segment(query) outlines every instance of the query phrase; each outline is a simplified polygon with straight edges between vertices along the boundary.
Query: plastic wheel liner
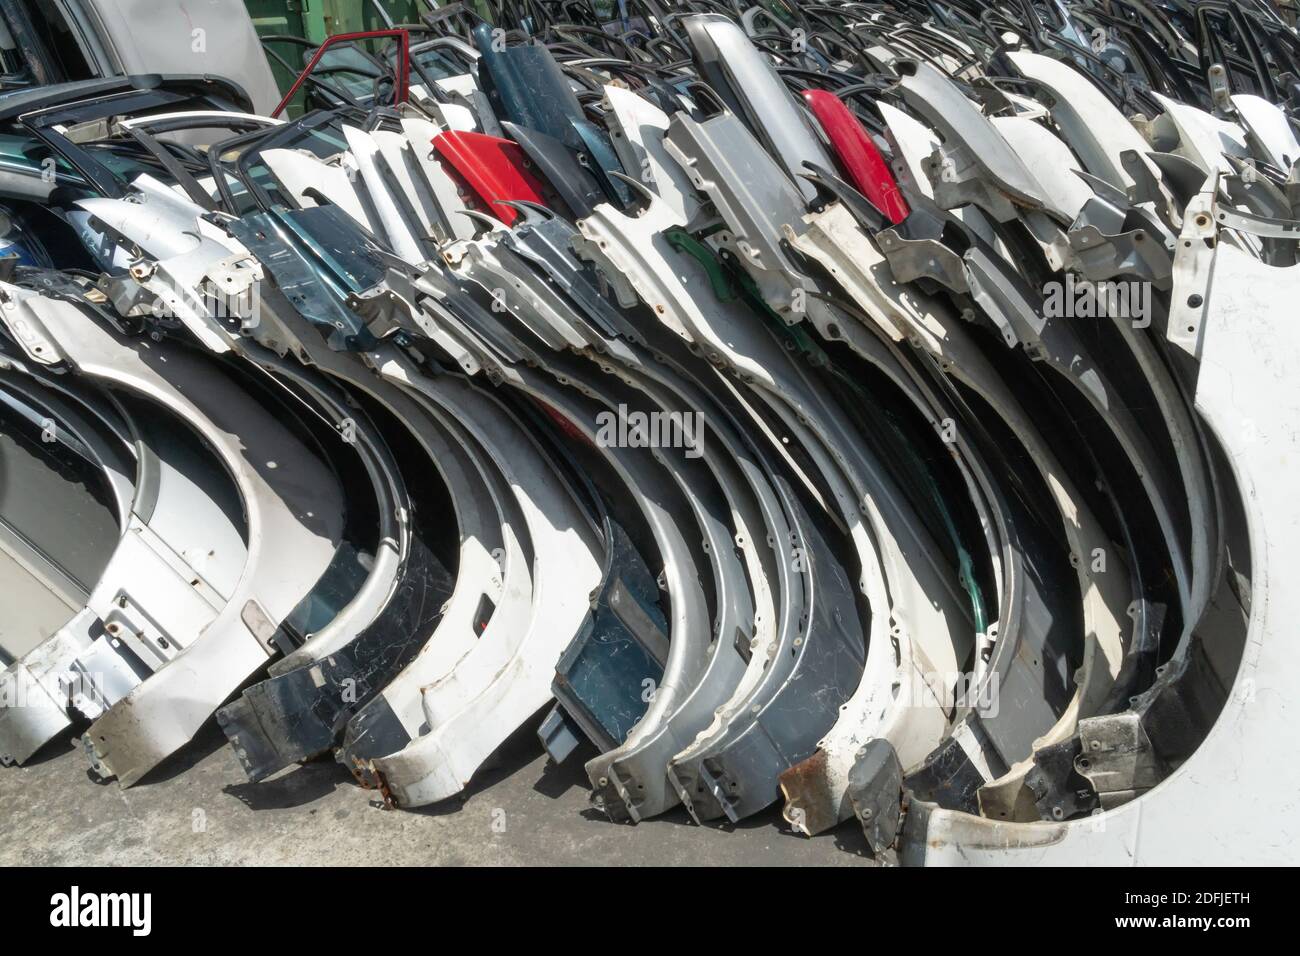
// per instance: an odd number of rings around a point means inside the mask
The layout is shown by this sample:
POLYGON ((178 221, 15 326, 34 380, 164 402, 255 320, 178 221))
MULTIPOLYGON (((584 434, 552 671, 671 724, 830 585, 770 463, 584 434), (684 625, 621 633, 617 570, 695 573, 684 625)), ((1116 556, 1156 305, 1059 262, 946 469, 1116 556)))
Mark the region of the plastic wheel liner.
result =
POLYGON ((286 428, 206 361, 183 349, 169 349, 107 331, 70 303, 55 302, 25 320, 60 350, 34 360, 64 364, 82 378, 140 396, 184 421, 216 455, 233 481, 248 525, 242 529, 216 517, 230 502, 203 507, 193 488, 209 482, 205 475, 175 471, 184 486, 177 503, 154 515, 174 514, 206 519, 202 542, 149 532, 147 521, 139 519, 125 539, 141 572, 109 573, 91 601, 100 623, 81 621, 96 638, 100 629, 110 637, 95 649, 125 659, 110 673, 127 681, 112 688, 96 686, 95 694, 107 703, 83 738, 95 771, 128 787, 187 741, 226 698, 280 650, 277 633, 328 566, 339 544, 343 500, 333 474, 286 428), (149 592, 136 593, 136 574, 147 574, 149 592))
POLYGON ((1293 454, 1295 443, 1289 424, 1298 411, 1291 382, 1297 334, 1286 316, 1296 267, 1268 267, 1215 232, 1214 181, 1201 204, 1189 209, 1183 235, 1187 256, 1200 261, 1177 274, 1175 301, 1197 300, 1194 318, 1176 329, 1190 332, 1196 368, 1195 407, 1219 447, 1213 458, 1223 484, 1226 554, 1214 601, 1197 625, 1194 639, 1174 657, 1150 691, 1137 697, 1131 712, 1081 724, 1084 752, 1074 761, 1083 773, 1109 768, 1111 791, 1126 801, 1095 816, 1061 823, 997 823, 912 801, 904 831, 904 860, 919 863, 1015 864, 1024 863, 1199 865, 1241 857, 1285 862, 1288 850, 1265 835, 1299 783, 1294 768, 1277 760, 1298 665, 1284 647, 1291 621, 1289 589, 1277 590, 1271 584, 1291 557, 1294 500, 1277 456, 1293 454), (1257 794, 1251 814, 1238 812, 1242 786, 1257 794), (1261 364, 1258 342, 1272 342, 1268 360, 1261 364), (1205 819, 1215 820, 1215 840, 1205 840, 1205 819))
MULTIPOLYGON (((919 546, 910 562, 893 550, 899 546, 877 507, 883 507, 895 522, 902 518, 897 501, 874 496, 889 485, 876 483, 874 492, 854 476, 879 473, 879 466, 866 464, 865 453, 808 379, 755 323, 756 317, 714 298, 706 279, 692 260, 673 251, 662 231, 683 224, 656 198, 637 219, 631 219, 604 205, 579 224, 586 240, 576 251, 597 263, 619 290, 632 286, 666 325, 689 342, 696 342, 710 361, 726 363, 767 405, 818 464, 819 474, 832 490, 840 516, 852 532, 862 571, 859 586, 873 609, 865 685, 889 686, 896 666, 889 633, 896 626, 904 673, 910 675, 913 641, 924 642, 919 665, 922 686, 931 675, 955 675, 972 643, 973 628, 943 573, 915 593, 927 596, 914 604, 906 601, 903 583, 930 569, 935 549, 919 546), (900 584, 887 590, 882 566, 900 579, 900 584), (877 541, 873 544, 861 519, 869 518, 877 541), (883 609, 888 607, 896 619, 892 625, 883 609), (876 558, 876 545, 884 550, 884 559, 876 558), (929 624, 920 624, 923 615, 931 615, 929 624), (690 288, 702 289, 692 297, 690 288)), ((947 723, 937 706, 900 709, 893 714, 900 743, 908 725, 921 743, 917 759, 937 743, 947 723)), ((844 790, 825 796, 832 809, 818 817, 837 820, 844 790)), ((920 531, 906 520, 896 527, 911 537, 920 531)), ((854 709, 852 700, 842 709, 845 715, 854 709)))

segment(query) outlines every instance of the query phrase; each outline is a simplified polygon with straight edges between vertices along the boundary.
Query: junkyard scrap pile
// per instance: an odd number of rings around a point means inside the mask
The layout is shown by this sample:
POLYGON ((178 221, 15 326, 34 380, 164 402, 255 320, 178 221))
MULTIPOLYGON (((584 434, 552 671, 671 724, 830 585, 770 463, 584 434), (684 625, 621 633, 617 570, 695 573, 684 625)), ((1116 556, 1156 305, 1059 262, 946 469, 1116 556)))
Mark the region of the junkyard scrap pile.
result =
POLYGON ((1261 0, 1064 0, 1060 2, 626 2, 614 8, 537 0, 479 14, 456 4, 358 41, 266 45, 303 74, 277 106, 209 54, 188 71, 33 82, 0 95, 0 468, 0 763, 20 763, 76 733, 95 775, 132 787, 215 719, 251 781, 331 755, 393 808, 426 806, 461 793, 506 739, 531 725, 555 762, 589 741, 591 802, 613 821, 640 823, 681 804, 700 825, 741 821, 777 803, 797 834, 859 825, 878 858, 913 863, 1269 861, 1291 852, 1272 830, 1300 786, 1289 730, 1300 694, 1300 499, 1295 494, 1300 382, 1300 43, 1291 8, 1261 0))

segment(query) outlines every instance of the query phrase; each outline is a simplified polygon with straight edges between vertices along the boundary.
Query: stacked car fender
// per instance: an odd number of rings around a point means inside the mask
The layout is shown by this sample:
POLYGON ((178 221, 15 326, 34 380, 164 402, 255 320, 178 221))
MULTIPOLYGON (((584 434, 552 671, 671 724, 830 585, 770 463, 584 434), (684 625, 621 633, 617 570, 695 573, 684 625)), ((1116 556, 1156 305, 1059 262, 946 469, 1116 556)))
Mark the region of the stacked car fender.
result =
POLYGON ((785 4, 769 9, 714 5, 605 23, 479 22, 464 11, 412 30, 411 84, 377 82, 369 96, 317 77, 296 119, 257 117, 237 87, 206 77, 117 78, 0 95, 5 136, 32 148, 0 156, 0 200, 12 225, 0 279, 0 459, 15 486, 80 497, 98 532, 77 551, 58 521, 33 521, 40 493, 0 495, 1 580, 34 582, 22 634, 0 633, 0 760, 21 763, 76 726, 95 774, 134 786, 215 716, 251 781, 330 756, 392 807, 420 807, 460 794, 511 735, 531 726, 553 761, 584 759, 594 807, 634 824, 682 807, 696 823, 738 822, 777 805, 795 833, 817 834, 855 818, 877 858, 916 864, 1264 861, 1281 852, 1267 834, 1300 782, 1278 753, 1300 672, 1285 638, 1289 549, 1298 527, 1285 475, 1296 452, 1290 382, 1300 350, 1285 308, 1299 290, 1300 160, 1294 88, 1300 35, 1265 2, 1196 14, 1149 4, 931 5, 785 4))

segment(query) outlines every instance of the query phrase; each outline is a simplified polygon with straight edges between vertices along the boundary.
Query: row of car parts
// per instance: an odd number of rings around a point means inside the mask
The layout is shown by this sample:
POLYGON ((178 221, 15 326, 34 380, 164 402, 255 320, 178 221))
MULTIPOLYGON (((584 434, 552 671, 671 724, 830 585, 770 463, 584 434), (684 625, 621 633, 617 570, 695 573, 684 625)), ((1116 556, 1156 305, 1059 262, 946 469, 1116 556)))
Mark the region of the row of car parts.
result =
POLYGON ((741 821, 779 802, 793 831, 815 835, 854 817, 878 858, 932 864, 1193 862, 1285 858, 1275 827, 1300 783, 1285 744, 1300 674, 1284 634, 1300 596, 1278 581, 1297 566, 1296 450, 1300 209, 1300 34, 1264 0, 972 3, 621 3, 609 22, 583 3, 504 4, 492 24, 457 4, 391 31, 382 54, 346 44, 304 52, 302 116, 258 115, 239 85, 213 75, 106 77, 0 95, 0 198, 8 225, 0 268, 0 513, 6 605, 24 608, 4 636, 0 761, 20 764, 76 727, 95 774, 134 786, 216 717, 251 781, 328 754, 393 807, 420 807, 460 794, 508 737, 531 724, 556 762, 586 751, 592 803, 615 821, 642 822, 682 804, 696 822, 741 821))

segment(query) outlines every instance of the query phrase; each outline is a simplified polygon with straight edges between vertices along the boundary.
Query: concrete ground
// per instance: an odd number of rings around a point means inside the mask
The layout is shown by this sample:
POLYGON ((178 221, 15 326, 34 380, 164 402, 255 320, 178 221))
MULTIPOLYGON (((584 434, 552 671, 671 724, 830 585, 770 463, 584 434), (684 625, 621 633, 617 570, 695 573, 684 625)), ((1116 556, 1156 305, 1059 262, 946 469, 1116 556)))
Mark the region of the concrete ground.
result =
POLYGON ((776 807, 735 827, 699 827, 680 809, 637 826, 616 825, 589 807, 582 764, 592 752, 577 751, 561 766, 550 765, 530 729, 518 733, 502 749, 495 769, 482 772, 466 796, 418 811, 386 811, 335 762, 323 761, 296 767, 260 784, 248 784, 220 729, 210 724, 190 746, 129 790, 92 780, 84 756, 62 741, 49 746, 24 767, 0 768, 0 865, 147 865, 151 864, 252 865, 871 865, 861 831, 851 822, 811 840, 792 834, 776 807))

